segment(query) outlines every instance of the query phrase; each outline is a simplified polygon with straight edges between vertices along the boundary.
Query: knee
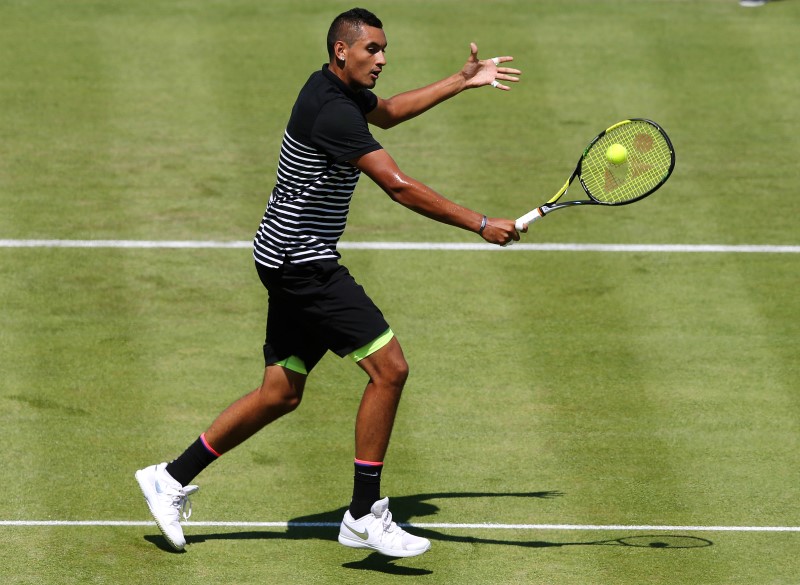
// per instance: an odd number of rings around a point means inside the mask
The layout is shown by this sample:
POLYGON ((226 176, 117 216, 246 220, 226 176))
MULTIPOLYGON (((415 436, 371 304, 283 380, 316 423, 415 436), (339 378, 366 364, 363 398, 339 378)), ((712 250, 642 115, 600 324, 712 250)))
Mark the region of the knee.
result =
POLYGON ((407 380, 410 372, 409 364, 403 359, 401 363, 397 365, 397 369, 395 374, 398 381, 401 386, 403 386, 407 380))
POLYGON ((409 366, 404 356, 401 347, 394 337, 385 347, 364 359, 359 364, 370 377, 370 383, 378 387, 400 394, 405 384, 409 374, 409 366))
POLYGON ((259 389, 261 406, 263 410, 271 412, 280 416, 290 413, 297 409, 301 403, 303 394, 302 389, 291 385, 284 387, 270 387, 267 383, 259 389))
POLYGON ((383 372, 380 381, 385 385, 394 389, 399 392, 402 390, 409 376, 409 366, 405 359, 402 356, 398 359, 393 360, 383 372))
POLYGON ((302 393, 288 393, 280 398, 279 406, 284 413, 285 414, 292 412, 298 408, 302 400, 302 393))

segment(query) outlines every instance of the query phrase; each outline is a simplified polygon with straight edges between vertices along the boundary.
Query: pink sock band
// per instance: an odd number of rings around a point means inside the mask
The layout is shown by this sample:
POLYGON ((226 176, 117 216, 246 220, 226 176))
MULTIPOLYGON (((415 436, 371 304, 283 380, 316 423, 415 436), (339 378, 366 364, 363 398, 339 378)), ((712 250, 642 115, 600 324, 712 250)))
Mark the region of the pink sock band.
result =
POLYGON ((205 434, 204 432, 200 437, 201 441, 206 449, 212 454, 217 457, 221 456, 222 455, 215 450, 214 450, 212 446, 210 445, 206 439, 205 434))
POLYGON ((355 458, 355 463, 359 465, 370 466, 376 467, 377 466, 383 466, 383 462, 376 462, 361 460, 357 458, 355 458))

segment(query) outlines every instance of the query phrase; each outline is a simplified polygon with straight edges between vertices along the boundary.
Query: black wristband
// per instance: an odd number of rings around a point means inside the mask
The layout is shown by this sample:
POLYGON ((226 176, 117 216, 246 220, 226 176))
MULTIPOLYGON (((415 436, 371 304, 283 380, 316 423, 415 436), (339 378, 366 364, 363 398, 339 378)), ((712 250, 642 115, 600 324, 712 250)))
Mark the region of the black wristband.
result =
POLYGON ((478 234, 482 235, 483 232, 487 224, 487 217, 485 214, 482 218, 480 227, 478 231, 478 234))

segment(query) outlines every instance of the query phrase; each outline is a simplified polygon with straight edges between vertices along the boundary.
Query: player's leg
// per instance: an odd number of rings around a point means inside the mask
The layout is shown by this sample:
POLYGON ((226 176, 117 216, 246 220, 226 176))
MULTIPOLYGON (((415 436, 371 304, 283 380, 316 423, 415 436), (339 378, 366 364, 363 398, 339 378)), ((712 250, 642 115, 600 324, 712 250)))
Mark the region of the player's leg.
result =
POLYGON ((265 367, 262 385, 240 398, 219 414, 210 426, 186 452, 168 465, 165 470, 184 487, 209 464, 218 457, 242 443, 265 426, 297 408, 302 398, 308 373, 327 351, 324 345, 315 340, 307 341, 301 336, 302 304, 291 292, 294 282, 282 272, 257 266, 259 275, 270 296, 267 318, 266 337, 263 349, 265 367))
POLYGON ((384 460, 388 447, 395 418, 401 396, 409 371, 402 349, 396 338, 392 337, 385 346, 358 362, 359 366, 366 372, 369 377, 357 414, 355 432, 355 455, 357 460, 379 462, 384 460))
POLYGON ((388 447, 402 391, 408 375, 408 366, 399 343, 390 330, 376 341, 381 347, 358 361, 359 366, 368 374, 369 380, 364 392, 357 416, 355 434, 355 466, 353 498, 340 526, 339 542, 347 547, 371 549, 389 556, 404 557, 422 554, 430 548, 430 542, 426 539, 414 536, 400 528, 392 521, 388 498, 380 499, 380 482, 383 463, 388 447))
POLYGON ((308 373, 327 351, 321 338, 307 336, 303 327, 306 299, 310 297, 313 301, 316 288, 307 286, 309 277, 315 274, 314 266, 305 266, 298 269, 269 269, 256 263, 259 276, 269 295, 265 344, 263 348, 265 364, 264 377, 261 385, 232 404, 218 415, 207 430, 177 458, 168 464, 164 463, 137 471, 136 477, 151 511, 162 532, 173 547, 180 550, 186 545, 180 522, 181 512, 188 503, 188 495, 198 488, 189 484, 199 473, 223 454, 237 446, 268 424, 295 409, 301 401, 308 373))
POLYGON ((262 385, 233 403, 216 418, 204 434, 207 443, 220 455, 234 448, 273 421, 295 410, 302 400, 307 375, 279 365, 266 366, 262 385))
POLYGON ((306 379, 304 367, 296 367, 297 361, 292 362, 291 358, 280 365, 266 366, 262 385, 233 403, 216 418, 208 429, 177 458, 171 462, 151 466, 138 471, 135 475, 149 508, 161 531, 171 546, 177 550, 182 550, 186 543, 180 521, 182 515, 187 520, 191 510, 188 496, 199 488, 189 484, 199 473, 224 453, 231 450, 271 422, 295 409, 301 401, 306 379))

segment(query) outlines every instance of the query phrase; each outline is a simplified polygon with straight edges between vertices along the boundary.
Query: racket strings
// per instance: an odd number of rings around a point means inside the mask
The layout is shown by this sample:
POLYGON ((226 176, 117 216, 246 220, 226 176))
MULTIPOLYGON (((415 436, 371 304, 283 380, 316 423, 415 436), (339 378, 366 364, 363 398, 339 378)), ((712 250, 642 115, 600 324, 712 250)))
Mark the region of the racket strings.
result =
POLYGON ((585 188, 592 198, 602 203, 611 204, 620 204, 630 202, 650 192, 666 180, 672 165, 673 156, 671 147, 658 128, 644 121, 632 121, 614 127, 588 148, 582 162, 580 178, 585 188), (627 159, 622 164, 614 165, 607 158, 606 153, 611 144, 621 144, 627 151, 627 159))

